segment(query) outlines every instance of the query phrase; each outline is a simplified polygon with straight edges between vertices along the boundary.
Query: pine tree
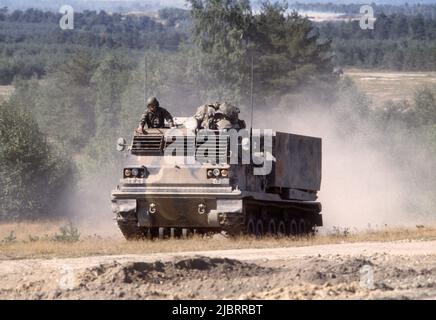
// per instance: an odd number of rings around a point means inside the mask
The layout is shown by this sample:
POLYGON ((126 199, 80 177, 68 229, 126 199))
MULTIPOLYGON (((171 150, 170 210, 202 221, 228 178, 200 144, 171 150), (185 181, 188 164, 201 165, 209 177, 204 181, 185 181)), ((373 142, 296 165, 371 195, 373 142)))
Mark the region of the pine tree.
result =
POLYGON ((295 12, 286 16, 287 6, 281 4, 265 2, 259 15, 254 16, 254 33, 255 53, 258 63, 256 67, 256 87, 268 95, 278 95, 286 93, 300 86, 312 83, 314 79, 318 79, 331 76, 332 69, 329 40, 323 43, 319 43, 319 35, 309 20, 300 16, 295 12))
POLYGON ((194 21, 193 38, 199 49, 200 75, 198 81, 202 86, 203 90, 211 92, 218 98, 231 99, 236 102, 248 97, 250 90, 250 66, 252 57, 255 65, 254 74, 254 79, 258 102, 262 98, 278 95, 295 90, 298 86, 310 84, 315 80, 329 78, 332 69, 329 40, 321 44, 318 34, 309 20, 300 16, 295 11, 291 15, 287 15, 287 6, 282 3, 273 3, 266 1, 262 5, 259 13, 253 14, 248 0, 189 0, 192 6, 192 16, 194 21))

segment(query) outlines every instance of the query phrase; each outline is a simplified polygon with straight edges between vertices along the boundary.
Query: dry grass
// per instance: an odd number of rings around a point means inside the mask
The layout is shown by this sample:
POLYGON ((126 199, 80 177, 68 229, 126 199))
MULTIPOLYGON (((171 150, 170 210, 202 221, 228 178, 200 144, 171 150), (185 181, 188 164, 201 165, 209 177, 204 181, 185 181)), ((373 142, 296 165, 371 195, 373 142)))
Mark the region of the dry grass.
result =
POLYGON ((436 72, 406 72, 384 71, 357 69, 345 69, 345 75, 350 77, 355 82, 359 89, 368 95, 376 106, 380 106, 389 100, 397 101, 406 100, 410 101, 413 97, 414 93, 417 89, 427 87, 434 88, 436 81, 436 72))
POLYGON ((126 241, 118 234, 111 236, 100 236, 96 234, 82 234, 78 242, 65 242, 54 239, 54 235, 59 233, 59 228, 63 222, 54 222, 4 224, 0 225, 0 259, 46 258, 61 257, 73 257, 97 255, 132 254, 141 254, 161 252, 173 252, 215 250, 250 248, 262 248, 304 246, 350 242, 376 241, 417 240, 436 240, 436 227, 404 228, 388 228, 370 231, 350 232, 345 229, 334 229, 312 237, 294 238, 279 238, 269 237, 259 240, 249 237, 241 237, 234 239, 230 239, 222 237, 202 238, 196 237, 186 240, 180 240, 174 239, 162 241, 157 240, 153 241, 126 241))
POLYGON ((12 93, 13 93, 14 89, 14 87, 12 86, 0 86, 0 103, 4 101, 9 98, 12 93))

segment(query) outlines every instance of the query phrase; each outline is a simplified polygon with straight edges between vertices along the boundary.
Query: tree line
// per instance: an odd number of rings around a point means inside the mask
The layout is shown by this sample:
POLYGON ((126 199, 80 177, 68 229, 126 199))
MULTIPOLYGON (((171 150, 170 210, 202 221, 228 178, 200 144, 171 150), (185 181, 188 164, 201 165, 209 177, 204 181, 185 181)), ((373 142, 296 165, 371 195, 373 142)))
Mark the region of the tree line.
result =
POLYGON ((318 27, 322 38, 331 39, 337 65, 346 66, 372 68, 381 68, 397 70, 434 70, 436 66, 436 19, 426 17, 420 14, 416 15, 395 14, 387 15, 383 13, 377 16, 373 29, 361 29, 358 21, 329 22, 319 23, 318 27))
MULTIPOLYGON (((300 44, 294 41, 303 35, 309 30, 320 35, 310 36, 310 41, 316 45, 315 51, 320 49, 319 44, 331 42, 335 65, 344 67, 348 66, 402 70, 431 70, 435 69, 436 20, 431 13, 435 5, 411 6, 399 6, 406 9, 394 11, 391 6, 376 6, 376 20, 374 30, 361 30, 358 21, 351 21, 312 23, 295 18, 290 12, 290 8, 281 4, 275 4, 280 8, 276 18, 263 7, 254 15, 249 4, 234 5, 234 1, 229 1, 226 9, 237 17, 243 19, 242 23, 235 21, 231 27, 234 33, 228 35, 237 41, 231 44, 232 50, 240 47, 230 59, 223 62, 220 57, 228 57, 219 53, 203 61, 216 71, 218 65, 232 61, 246 68, 248 56, 255 55, 262 56, 271 51, 269 58, 260 59, 256 64, 257 72, 264 73, 273 59, 285 59, 285 63, 299 60, 298 53, 300 44), (283 43, 278 45, 264 34, 272 31, 287 35, 278 40, 283 43), (264 23, 270 23, 274 20, 276 30, 262 30, 264 23), (278 56, 274 51, 280 48, 282 52, 278 56), (244 8, 245 12, 237 12, 236 8, 244 8), (243 37, 244 44, 236 38, 243 37), (283 54, 287 49, 288 55, 283 54)), ((108 52, 115 52, 140 57, 144 51, 153 49, 172 53, 179 52, 181 47, 196 50, 201 29, 213 28, 207 21, 199 27, 199 20, 195 18, 195 9, 201 5, 202 1, 192 1, 192 11, 170 8, 160 10, 157 17, 91 11, 75 12, 75 30, 60 30, 59 23, 62 14, 34 9, 10 11, 6 8, 0 9, 0 85, 11 84, 15 78, 29 79, 33 77, 42 78, 48 71, 66 62, 76 50, 92 51, 94 56, 101 58, 108 52)), ((238 74, 247 75, 247 70, 237 69, 238 74)), ((247 80, 243 75, 240 79, 242 84, 247 80)), ((299 77, 304 76, 308 72, 301 72, 299 77)), ((199 83, 210 82, 207 78, 199 83)), ((213 49, 204 47, 205 52, 213 49)), ((221 50, 216 44, 214 50, 221 50)), ((328 4, 326 9, 332 10, 328 4)), ((337 10, 343 8, 338 5, 337 10)))
POLYGON ((176 51, 182 42, 186 40, 186 31, 178 25, 178 30, 175 25, 179 11, 175 10, 163 10, 162 14, 170 23, 164 24, 148 16, 139 16, 115 14, 109 14, 103 11, 87 11, 75 13, 74 18, 74 30, 62 30, 59 26, 61 14, 33 9, 9 11, 4 7, 0 12, 0 85, 11 84, 15 77, 28 79, 34 76, 41 78, 49 68, 54 68, 68 60, 73 52, 85 49, 94 51, 95 55, 103 56, 106 52, 115 50, 124 51, 130 51, 134 55, 148 48, 155 48, 165 51, 176 51))

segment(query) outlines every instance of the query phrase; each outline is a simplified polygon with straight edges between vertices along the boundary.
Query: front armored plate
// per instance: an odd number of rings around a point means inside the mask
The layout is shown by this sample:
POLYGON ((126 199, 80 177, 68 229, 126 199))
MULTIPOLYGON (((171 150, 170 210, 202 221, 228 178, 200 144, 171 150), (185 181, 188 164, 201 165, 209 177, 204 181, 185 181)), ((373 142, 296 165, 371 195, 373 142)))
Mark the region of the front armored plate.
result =
POLYGON ((147 197, 147 200, 139 200, 138 221, 141 226, 152 226, 157 225, 165 227, 189 227, 208 227, 208 213, 213 210, 216 210, 216 200, 212 199, 197 197, 187 198, 157 197, 147 197), (150 206, 154 206, 153 213, 150 209, 150 206))

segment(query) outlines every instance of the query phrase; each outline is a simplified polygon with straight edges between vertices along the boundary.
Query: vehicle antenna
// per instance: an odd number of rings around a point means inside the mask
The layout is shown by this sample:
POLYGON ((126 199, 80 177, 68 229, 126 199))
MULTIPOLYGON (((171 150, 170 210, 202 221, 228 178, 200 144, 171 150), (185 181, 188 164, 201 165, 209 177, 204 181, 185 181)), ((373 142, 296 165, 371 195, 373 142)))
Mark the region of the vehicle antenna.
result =
POLYGON ((144 69, 145 73, 144 82, 144 103, 146 104, 148 98, 147 87, 148 77, 148 73, 147 71, 148 67, 147 54, 145 54, 144 69))
POLYGON ((253 127, 253 123, 254 105, 253 93, 254 75, 254 58, 252 53, 251 58, 251 82, 250 87, 251 105, 251 109, 250 132, 252 132, 253 127))

